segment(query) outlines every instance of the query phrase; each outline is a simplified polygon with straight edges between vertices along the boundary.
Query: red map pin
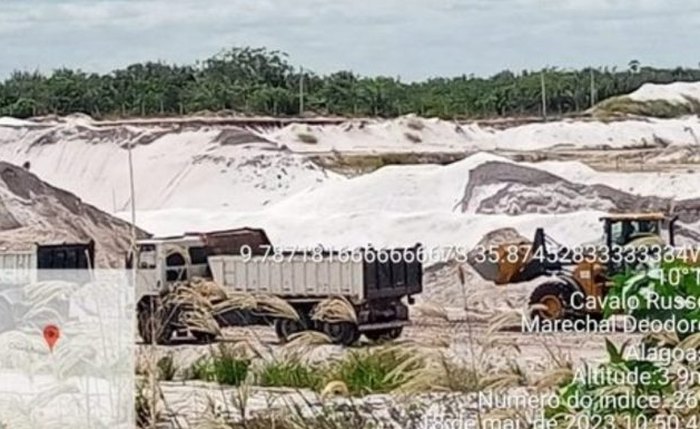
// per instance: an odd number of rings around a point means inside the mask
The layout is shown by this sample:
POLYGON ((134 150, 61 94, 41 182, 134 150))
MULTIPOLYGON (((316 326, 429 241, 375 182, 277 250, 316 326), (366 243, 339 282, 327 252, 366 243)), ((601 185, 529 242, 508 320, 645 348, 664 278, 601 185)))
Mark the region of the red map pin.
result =
POLYGON ((47 325, 43 331, 43 336, 50 350, 53 351, 55 345, 58 341, 60 337, 60 331, 58 327, 54 325, 47 325))

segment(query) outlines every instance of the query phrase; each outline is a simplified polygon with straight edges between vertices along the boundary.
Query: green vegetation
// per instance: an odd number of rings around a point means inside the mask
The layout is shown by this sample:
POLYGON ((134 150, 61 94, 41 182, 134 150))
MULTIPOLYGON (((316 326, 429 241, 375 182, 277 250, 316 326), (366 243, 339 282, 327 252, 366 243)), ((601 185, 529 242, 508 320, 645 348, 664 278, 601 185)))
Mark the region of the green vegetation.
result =
POLYGON ((158 379, 161 380, 169 381, 173 380, 177 372, 177 367, 175 363, 174 358, 172 353, 167 355, 160 358, 157 363, 158 373, 158 379))
POLYGON ((700 101, 688 97, 688 104, 676 104, 663 100, 644 101, 644 102, 633 100, 627 97, 622 96, 612 98, 603 102, 595 107, 594 114, 599 117, 603 117, 611 115, 633 115, 666 118, 672 118, 692 114, 700 114, 700 101))
POLYGON ((585 415, 592 419, 610 416, 620 417, 625 416, 633 421, 639 416, 644 417, 663 410, 655 410, 640 406, 640 401, 624 401, 619 399, 627 396, 648 398, 654 396, 665 397, 673 395, 673 388, 666 370, 653 362, 641 359, 625 359, 624 354, 624 345, 619 351, 611 341, 606 340, 609 362, 600 365, 595 368, 586 368, 584 373, 589 374, 582 380, 573 380, 558 391, 559 407, 547 409, 548 417, 563 419, 569 421, 571 415, 585 415), (615 381, 619 379, 626 379, 632 373, 644 382, 627 383, 615 381))
MULTIPOLYGON (((559 406, 547 409, 546 415, 560 422, 583 421, 596 421, 648 427, 695 427, 700 421, 700 403, 697 398, 700 387, 700 362, 696 357, 700 352, 700 333, 694 330, 689 332, 681 329, 688 322, 700 320, 700 310, 694 305, 677 305, 681 303, 696 302, 700 296, 697 272, 699 268, 681 260, 662 262, 659 267, 631 270, 616 277, 614 286, 608 294, 608 303, 617 300, 627 303, 624 313, 638 320, 673 321, 668 331, 647 333, 638 347, 626 342, 619 348, 607 339, 608 362, 589 368, 562 384, 557 393, 559 406), (662 308, 661 302, 676 302, 671 308, 662 308)), ((610 306, 604 311, 609 317, 613 312, 610 306)))
POLYGON ((17 71, 0 84, 0 115, 23 117, 51 114, 62 115, 79 112, 98 117, 117 117, 191 114, 205 112, 229 112, 283 116, 299 115, 303 103, 305 111, 332 115, 392 117, 411 113, 447 118, 464 117, 524 116, 541 115, 541 73, 544 73, 547 87, 547 111, 551 116, 580 112, 592 106, 591 77, 595 84, 595 100, 602 100, 632 92, 646 82, 700 81, 700 69, 690 68, 660 69, 643 66, 632 60, 628 70, 600 69, 527 71, 515 72, 506 70, 487 78, 467 74, 450 78, 439 77, 417 82, 405 82, 393 77, 362 77, 350 71, 340 71, 324 76, 291 65, 286 54, 261 48, 233 48, 193 65, 173 65, 157 62, 137 63, 104 75, 62 68, 45 75, 37 72, 17 71), (304 102, 300 103, 299 95, 303 80, 304 102))
POLYGON ((277 360, 266 362, 256 374, 258 384, 262 386, 273 387, 307 388, 314 390, 320 390, 323 386, 323 369, 314 367, 306 364, 298 360, 277 360))
POLYGON ((341 360, 332 365, 326 376, 329 382, 342 382, 347 389, 349 394, 359 396, 372 393, 385 393, 396 389, 411 379, 412 371, 422 368, 423 362, 419 359, 415 359, 415 356, 399 348, 388 347, 365 350, 357 350, 348 354, 341 360))
POLYGON ((222 345, 216 352, 211 355, 201 357, 191 366, 189 378, 215 382, 225 385, 237 386, 247 379, 251 363, 250 359, 242 358, 239 354, 222 345))
MULTIPOLYGON (((608 293, 608 303, 612 303, 613 299, 626 304, 636 304, 627 310, 630 315, 638 319, 666 321, 673 320, 676 327, 684 327, 691 322, 700 320, 700 308, 686 305, 679 305, 679 303, 696 302, 700 300, 699 267, 695 267, 680 259, 674 261, 662 263, 659 267, 640 274, 632 272, 616 276, 613 288, 608 293), (660 306, 659 302, 670 303, 660 306)), ((677 331, 673 333, 682 340, 693 334, 693 332, 677 331)), ((605 315, 609 316, 614 312, 608 306, 605 310, 605 315)))

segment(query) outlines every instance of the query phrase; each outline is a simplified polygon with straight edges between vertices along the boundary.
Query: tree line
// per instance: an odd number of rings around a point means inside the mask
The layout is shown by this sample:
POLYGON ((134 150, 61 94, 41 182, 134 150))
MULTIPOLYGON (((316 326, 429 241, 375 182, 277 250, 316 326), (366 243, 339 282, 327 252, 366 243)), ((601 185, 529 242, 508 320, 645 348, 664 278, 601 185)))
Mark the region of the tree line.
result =
POLYGON ((0 84, 0 115, 23 117, 52 114, 63 115, 80 112, 99 118, 114 117, 176 115, 228 111, 243 114, 286 116, 309 114, 392 117, 409 113, 447 118, 467 118, 540 115, 547 112, 556 116, 584 111, 597 101, 631 92, 648 82, 663 83, 700 80, 700 68, 677 68, 669 69, 646 67, 634 59, 624 71, 613 68, 586 68, 579 70, 562 70, 553 67, 539 71, 504 71, 489 77, 466 75, 448 78, 431 78, 417 82, 404 82, 398 77, 366 77, 347 70, 324 75, 291 65, 285 53, 264 48, 231 48, 194 65, 173 65, 160 62, 137 63, 107 74, 100 74, 62 68, 47 75, 38 72, 16 71, 0 84))

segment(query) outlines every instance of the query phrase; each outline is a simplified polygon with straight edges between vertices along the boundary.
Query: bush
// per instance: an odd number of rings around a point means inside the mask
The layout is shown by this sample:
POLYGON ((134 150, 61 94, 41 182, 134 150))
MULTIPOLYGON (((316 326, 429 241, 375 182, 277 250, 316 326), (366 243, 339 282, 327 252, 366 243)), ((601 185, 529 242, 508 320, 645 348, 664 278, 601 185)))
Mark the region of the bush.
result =
POLYGON ((411 362, 411 353, 403 353, 396 348, 377 348, 373 349, 353 351, 331 367, 328 374, 328 381, 342 381, 346 386, 350 394, 359 396, 374 393, 387 393, 399 387, 408 380, 408 373, 418 368, 422 362, 411 362))
POLYGON ((204 356, 195 361, 190 370, 189 378, 207 381, 211 381, 226 385, 238 386, 247 378, 251 362, 250 359, 240 357, 232 353, 222 346, 217 353, 211 356, 204 356))
POLYGON ((266 362, 263 366, 257 373, 257 381, 261 386, 272 387, 306 388, 316 390, 322 388, 323 376, 322 368, 315 368, 305 364, 297 360, 289 361, 274 361, 266 362))
POLYGON ((624 115, 632 115, 665 118, 673 118, 700 112, 698 100, 688 99, 688 104, 682 103, 673 103, 663 100, 637 101, 624 96, 612 98, 602 102, 595 107, 593 111, 596 116, 624 115))
MULTIPOLYGON (((558 394, 560 407, 554 408, 546 408, 545 416, 557 420, 572 421, 570 416, 574 415, 600 418, 607 416, 617 417, 626 416, 634 421, 638 418, 648 418, 653 421, 651 417, 657 414, 672 411, 664 408, 656 409, 641 406, 636 402, 615 401, 614 399, 626 395, 649 398, 654 397, 672 397, 674 393, 674 387, 667 376, 667 370, 650 361, 624 358, 625 346, 618 350, 612 342, 606 340, 609 362, 599 365, 593 371, 606 376, 597 376, 590 379, 580 380, 575 379, 560 388, 558 394), (648 380, 643 382, 615 383, 611 382, 614 373, 622 377, 628 374, 638 374, 640 380, 648 380)), ((586 368, 586 372, 591 370, 586 368)))
POLYGON ((177 367, 174 362, 173 354, 168 354, 158 360, 157 364, 158 372, 158 379, 168 381, 172 381, 177 373, 177 367))
MULTIPOLYGON (((696 320, 700 317, 700 310, 685 305, 659 306, 652 301, 652 297, 667 302, 678 300, 682 302, 691 301, 700 301, 700 284, 698 284, 698 268, 693 266, 681 259, 668 262, 664 262, 657 267, 643 272, 631 271, 615 276, 613 286, 608 293, 607 306, 603 309, 606 317, 615 313, 617 309, 612 306, 613 301, 623 303, 625 313, 638 319, 667 321, 665 320, 675 320, 677 326, 678 321, 685 321, 689 323, 696 320), (632 302, 636 303, 633 307, 625 305, 632 302)), ((681 341, 693 333, 684 331, 675 333, 681 341)), ((690 253, 686 258, 691 258, 690 253)))

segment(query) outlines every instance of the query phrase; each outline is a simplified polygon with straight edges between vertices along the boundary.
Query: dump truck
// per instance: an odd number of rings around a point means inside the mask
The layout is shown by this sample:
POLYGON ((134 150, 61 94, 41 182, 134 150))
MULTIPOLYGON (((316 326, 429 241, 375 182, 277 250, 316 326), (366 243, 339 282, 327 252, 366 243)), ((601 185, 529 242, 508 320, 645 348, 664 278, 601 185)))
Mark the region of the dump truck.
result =
MULTIPOLYGON (((188 311, 182 310, 182 300, 175 309, 165 310, 174 286, 198 279, 211 280, 229 295, 272 296, 284 300, 296 313, 296 317, 277 317, 258 312, 254 309, 229 309, 213 314, 219 327, 255 325, 273 325, 280 340, 285 341, 295 333, 306 330, 322 331, 336 344, 351 345, 363 334, 371 340, 398 339, 409 320, 408 306, 421 291, 423 270, 420 260, 420 246, 386 250, 356 249, 351 252, 284 250, 273 247, 264 230, 253 228, 242 228, 233 230, 185 234, 181 236, 139 240, 136 261, 128 261, 129 266, 135 266, 137 271, 137 306, 139 334, 146 343, 170 344, 176 338, 188 338, 207 343, 214 340, 211 330, 195 327, 183 320, 188 311), (351 320, 328 322, 314 321, 312 315, 321 303, 338 298, 350 306, 354 315, 351 320)), ((225 297, 212 299, 211 306, 215 309, 225 297)))
MULTIPOLYGON (((0 250, 0 333, 13 329, 17 321, 22 319, 28 308, 24 298, 24 286, 38 282, 54 280, 77 281, 84 281, 89 274, 88 270, 93 267, 94 255, 94 242, 90 241, 86 243, 65 243, 45 245, 33 244, 22 250, 0 250), (83 277, 78 280, 76 276, 83 277)), ((67 308, 68 302, 53 302, 46 305, 57 306, 64 310, 67 308)))
POLYGON ((546 234, 542 228, 538 228, 532 241, 503 242, 469 255, 469 263, 481 277, 500 285, 520 283, 534 280, 543 277, 549 277, 546 281, 538 285, 530 296, 529 303, 532 309, 531 317, 554 320, 587 316, 599 319, 602 315, 601 305, 591 306, 576 305, 575 299, 597 298, 591 301, 599 304, 612 285, 611 278, 616 274, 635 267, 639 263, 642 251, 648 255, 655 251, 662 252, 664 248, 675 244, 674 234, 676 217, 668 217, 661 213, 634 213, 630 214, 610 214, 600 218, 603 228, 603 243, 575 249, 562 246, 546 234), (667 229, 667 238, 663 238, 662 229, 667 229))

